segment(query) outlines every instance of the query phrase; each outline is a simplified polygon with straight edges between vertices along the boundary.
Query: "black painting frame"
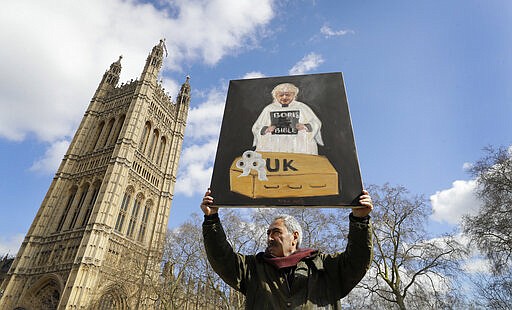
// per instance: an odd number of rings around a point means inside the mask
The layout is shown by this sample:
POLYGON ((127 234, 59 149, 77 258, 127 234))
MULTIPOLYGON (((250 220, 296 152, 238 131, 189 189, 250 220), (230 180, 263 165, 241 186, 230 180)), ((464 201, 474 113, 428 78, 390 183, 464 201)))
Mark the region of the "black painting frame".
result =
POLYGON ((215 200, 215 205, 225 207, 350 207, 358 205, 358 197, 361 193, 363 188, 356 148, 342 72, 235 80, 230 81, 221 129, 210 187, 215 200), (308 197, 280 198, 250 198, 230 190, 229 170, 234 158, 241 155, 245 150, 254 150, 253 141, 252 125, 258 117, 263 108, 273 101, 271 90, 280 83, 292 83, 300 89, 296 100, 306 103, 314 112, 322 122, 322 134, 324 146, 318 146, 318 154, 327 157, 339 175, 339 186, 340 192, 336 195, 308 197))

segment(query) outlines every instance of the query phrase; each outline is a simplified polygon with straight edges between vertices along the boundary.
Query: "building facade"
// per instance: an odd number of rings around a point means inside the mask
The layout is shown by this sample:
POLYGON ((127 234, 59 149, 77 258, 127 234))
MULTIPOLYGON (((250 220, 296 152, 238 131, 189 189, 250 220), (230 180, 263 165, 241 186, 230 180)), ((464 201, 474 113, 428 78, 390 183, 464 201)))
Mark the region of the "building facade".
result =
POLYGON ((0 309, 140 309, 151 308, 152 299, 148 290, 143 289, 151 277, 158 273, 176 179, 177 169, 190 101, 190 86, 188 76, 174 102, 157 80, 166 51, 163 39, 148 55, 144 69, 139 79, 118 85, 121 68, 121 57, 105 72, 84 116, 1 288, 0 309))

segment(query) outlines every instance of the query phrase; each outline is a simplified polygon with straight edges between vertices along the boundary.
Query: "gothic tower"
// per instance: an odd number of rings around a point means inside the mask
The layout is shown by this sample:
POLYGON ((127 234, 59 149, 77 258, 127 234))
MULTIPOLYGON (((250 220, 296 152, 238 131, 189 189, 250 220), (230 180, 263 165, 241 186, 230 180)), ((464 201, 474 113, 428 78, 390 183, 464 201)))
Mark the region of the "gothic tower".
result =
POLYGON ((143 287, 146 280, 158 273, 174 188, 190 99, 190 88, 188 76, 174 103, 157 80, 163 62, 165 43, 161 39, 148 56, 140 78, 118 86, 121 69, 121 57, 105 72, 85 114, 2 286, 3 294, 0 300, 0 309, 137 309, 152 308, 143 287))

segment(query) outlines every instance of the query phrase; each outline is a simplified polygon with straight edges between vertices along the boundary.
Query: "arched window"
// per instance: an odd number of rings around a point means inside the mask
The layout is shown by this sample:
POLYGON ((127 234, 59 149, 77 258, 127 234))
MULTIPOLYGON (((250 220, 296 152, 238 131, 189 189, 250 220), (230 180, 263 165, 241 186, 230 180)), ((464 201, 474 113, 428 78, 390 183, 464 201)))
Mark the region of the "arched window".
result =
POLYGON ((52 286, 48 285, 45 289, 40 292, 38 298, 39 296, 40 305, 43 307, 40 309, 54 309, 56 310, 60 299, 60 294, 58 290, 52 286))
POLYGON ((93 191, 90 199, 87 205, 87 209, 86 209, 84 217, 81 224, 81 227, 84 227, 88 222, 94 205, 99 191, 99 188, 100 184, 96 184, 93 189, 93 191))
POLYGON ((141 138, 139 146, 139 149, 143 154, 145 150, 147 145, 151 129, 151 125, 149 121, 145 123, 144 129, 141 138))
POLYGON ((149 201, 145 204, 144 209, 142 215, 140 226, 138 234, 137 239, 139 242, 143 242, 144 240, 147 229, 147 226, 151 209, 151 202, 149 201))
POLYGON ((166 138, 164 137, 162 137, 160 143, 157 157, 156 161, 157 165, 160 165, 162 163, 162 159, 165 151, 166 143, 166 138))
POLYGON ((56 232, 61 231, 62 229, 70 209, 72 205, 77 191, 77 187, 75 185, 69 192, 67 200, 66 205, 62 213, 56 229, 56 232))
POLYGON ((90 150, 94 150, 98 148, 99 144, 99 142, 103 128, 105 124, 105 123, 103 120, 99 125, 96 132, 95 136, 94 143, 90 144, 92 145, 92 149, 90 150))
POLYGON ((117 290, 110 290, 101 297, 99 301, 96 309, 101 310, 122 310, 127 309, 126 300, 126 296, 125 298, 124 294, 120 294, 117 290))
POLYGON ((61 287, 56 279, 44 277, 46 279, 41 279, 34 284, 30 289, 29 295, 31 295, 30 302, 34 310, 35 309, 47 309, 52 310, 57 308, 61 295, 61 287))
POLYGON ((147 154, 148 158, 152 160, 154 156, 156 145, 158 141, 159 133, 160 132, 156 129, 155 129, 151 138, 151 141, 149 145, 147 154))
POLYGON ((84 204, 85 200, 86 199, 89 187, 89 184, 86 184, 82 189, 82 191, 80 195, 80 198, 77 205, 74 210, 73 215, 69 224, 68 229, 73 229, 75 225, 81 210, 84 204))
POLYGON ((120 132, 124 123, 125 117, 125 115, 122 115, 118 120, 116 125, 116 129, 113 136, 112 137, 112 141, 109 142, 109 144, 115 144, 117 141, 119 137, 120 132))
POLYGON ((133 235, 134 231, 137 221, 139 211, 142 200, 142 196, 140 195, 135 199, 131 214, 127 231, 127 236, 133 238, 133 235))
POLYGON ((60 294, 56 284, 52 280, 44 286, 36 293, 36 298, 38 306, 42 307, 39 309, 57 309, 57 305, 59 304, 60 294))
POLYGON ((129 204, 131 199, 131 195, 130 191, 126 191, 123 198, 116 222, 115 229, 116 231, 121 232, 122 232, 123 225, 125 220, 128 209, 129 204))
POLYGON ((109 122, 109 123, 104 134, 102 138, 103 140, 103 145, 101 146, 105 147, 107 146, 110 139, 109 139, 112 134, 113 129, 115 120, 113 117, 109 122))

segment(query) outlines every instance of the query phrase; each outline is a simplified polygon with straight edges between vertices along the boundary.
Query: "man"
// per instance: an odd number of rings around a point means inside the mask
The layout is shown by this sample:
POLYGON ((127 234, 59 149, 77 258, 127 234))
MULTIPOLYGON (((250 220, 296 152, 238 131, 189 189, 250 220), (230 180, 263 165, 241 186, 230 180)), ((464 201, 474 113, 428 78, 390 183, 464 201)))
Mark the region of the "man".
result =
POLYGON ((246 309, 341 309, 340 299, 347 295, 365 274, 371 263, 372 251, 372 235, 369 215, 373 207, 371 198, 366 190, 359 197, 360 208, 353 208, 350 217, 350 226, 346 252, 331 254, 324 254, 312 249, 301 249, 302 231, 299 224, 293 217, 285 215, 276 217, 267 230, 267 250, 254 255, 245 255, 235 252, 227 241, 218 214, 218 208, 213 205, 214 200, 209 189, 203 198, 201 208, 204 213, 203 234, 207 257, 213 269, 228 284, 246 296, 246 309))
POLYGON ((299 89, 294 85, 290 83, 283 83, 278 85, 272 90, 273 102, 264 108, 253 125, 252 130, 254 137, 253 145, 256 151, 269 152, 299 153, 317 155, 318 151, 317 144, 323 146, 323 141, 321 135, 321 122, 312 110, 305 104, 296 100, 299 89))

